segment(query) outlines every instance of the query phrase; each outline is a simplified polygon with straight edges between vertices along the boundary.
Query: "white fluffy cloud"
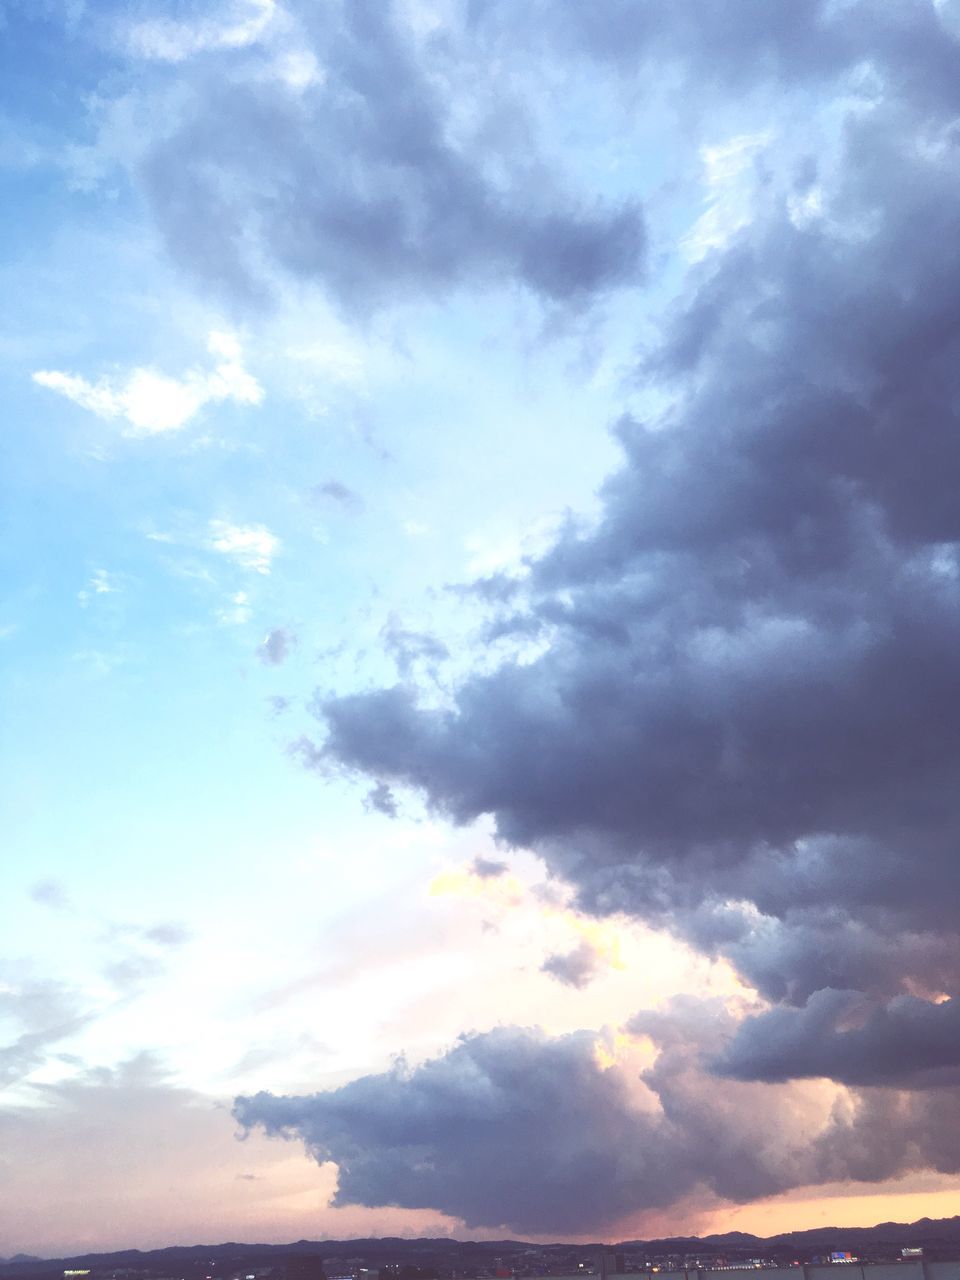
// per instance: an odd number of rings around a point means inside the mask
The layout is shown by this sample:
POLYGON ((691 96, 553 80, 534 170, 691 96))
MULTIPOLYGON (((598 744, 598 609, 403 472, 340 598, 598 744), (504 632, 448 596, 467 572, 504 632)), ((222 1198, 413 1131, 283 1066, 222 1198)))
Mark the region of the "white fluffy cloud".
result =
POLYGON ((146 367, 137 367, 121 377, 102 377, 93 384, 81 376, 54 370, 39 370, 32 375, 38 385, 52 389, 104 419, 123 421, 125 435, 157 435, 182 429, 208 404, 228 401, 255 406, 263 401, 263 388, 243 366, 241 346, 233 335, 215 331, 209 335, 208 349, 216 362, 209 370, 192 369, 178 379, 146 367))
POLYGON ((231 558, 242 567, 264 575, 270 572, 273 557, 279 549, 280 541, 265 525, 237 525, 221 520, 211 520, 210 525, 210 546, 215 550, 231 558))

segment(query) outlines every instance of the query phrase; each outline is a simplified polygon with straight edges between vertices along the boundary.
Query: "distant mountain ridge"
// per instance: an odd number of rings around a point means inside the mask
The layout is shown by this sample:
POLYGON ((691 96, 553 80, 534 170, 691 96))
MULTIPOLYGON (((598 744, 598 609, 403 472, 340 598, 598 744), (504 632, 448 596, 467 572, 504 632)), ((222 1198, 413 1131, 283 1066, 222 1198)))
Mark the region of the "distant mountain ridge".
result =
POLYGON ((22 1254, 0 1262, 0 1277, 23 1280, 65 1267, 88 1268, 182 1269, 197 1263, 219 1264, 260 1259, 264 1264, 290 1253, 313 1251, 329 1259, 361 1257, 378 1266, 390 1261, 425 1263, 442 1255, 466 1265, 527 1250, 581 1252, 585 1255, 602 1247, 618 1250, 645 1251, 649 1254, 751 1252, 765 1256, 789 1250, 857 1248, 884 1244, 938 1247, 955 1246, 960 1253, 960 1215, 939 1219, 922 1218, 912 1223, 884 1222, 871 1227, 828 1226, 788 1232, 766 1237, 736 1231, 709 1235, 626 1240, 617 1244, 556 1242, 547 1245, 515 1240, 475 1241, 441 1237, 415 1239, 396 1237, 373 1237, 344 1240, 302 1240, 286 1244, 267 1244, 230 1242, 214 1245, 177 1245, 151 1250, 131 1249, 44 1259, 22 1254))

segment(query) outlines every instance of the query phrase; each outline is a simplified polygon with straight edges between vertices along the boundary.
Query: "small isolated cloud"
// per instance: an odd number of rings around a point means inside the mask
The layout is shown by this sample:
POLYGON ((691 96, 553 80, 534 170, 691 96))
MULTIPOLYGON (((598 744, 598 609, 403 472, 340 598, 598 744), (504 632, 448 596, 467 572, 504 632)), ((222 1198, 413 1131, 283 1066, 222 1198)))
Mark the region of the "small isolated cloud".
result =
POLYGON ((583 939, 573 950, 565 953, 556 953, 549 956, 541 966, 541 971, 550 975, 563 984, 578 989, 584 988, 597 974, 600 959, 596 948, 583 939))
POLYGON ((287 627, 278 627, 269 631, 256 651, 258 659, 266 665, 275 666, 281 665, 290 655, 297 644, 297 636, 287 627))
POLYGON ((504 874, 509 870, 508 864, 502 861, 477 856, 471 865, 471 869, 473 873, 483 879, 494 878, 504 874))
POLYGON ((98 569, 93 575, 85 588, 79 591, 77 597, 82 606, 86 606, 92 597, 100 595, 113 594, 118 592, 119 588, 106 570, 98 569))
POLYGON ((127 33, 125 43, 131 53, 147 60, 177 63, 203 52, 244 48, 256 43, 262 38, 276 13, 276 0, 242 0, 228 7, 220 21, 210 20, 193 23, 162 19, 154 19, 134 24, 127 33))
POLYGON ((231 558, 243 568, 265 575, 270 573, 272 559, 280 545, 279 539, 262 524, 237 525, 221 520, 211 520, 209 526, 211 537, 210 545, 212 549, 231 558))
POLYGON ((217 614, 218 621, 225 625, 242 625, 248 622, 252 615, 252 611, 247 593, 243 591, 238 591, 230 596, 228 605, 220 609, 217 614))
POLYGON ((40 881, 31 886, 29 893, 32 900, 38 904, 58 909, 66 908, 70 903, 65 888, 59 881, 50 879, 40 881))
POLYGON ((142 936, 146 940, 162 947, 175 948, 183 945, 192 939, 191 931, 184 925, 178 922, 161 922, 145 929, 142 936))
POLYGON ((311 496, 316 502, 325 501, 334 503, 345 509, 358 509, 362 507, 362 500, 358 494, 342 482, 333 479, 317 485, 311 489, 311 496))
POLYGON ((130 436, 156 435, 182 430, 207 404, 231 401, 241 404, 259 405, 263 398, 263 388, 243 366, 241 348, 235 337, 227 333, 211 332, 207 347, 215 361, 211 370, 192 369, 178 379, 146 367, 137 367, 122 376, 106 376, 93 383, 80 376, 55 370, 40 370, 33 374, 34 382, 55 391, 106 420, 121 420, 126 424, 122 434, 130 436))
POLYGON ((398 811, 395 797, 390 787, 385 782, 378 782, 367 794, 364 803, 365 809, 369 812, 376 812, 392 819, 398 817, 398 811))

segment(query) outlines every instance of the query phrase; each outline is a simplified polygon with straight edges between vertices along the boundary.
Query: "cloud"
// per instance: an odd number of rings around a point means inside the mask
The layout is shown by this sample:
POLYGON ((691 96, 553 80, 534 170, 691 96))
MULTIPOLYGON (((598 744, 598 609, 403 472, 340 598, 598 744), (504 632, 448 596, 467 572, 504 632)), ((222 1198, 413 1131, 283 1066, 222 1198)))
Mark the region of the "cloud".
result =
POLYGON ((739 1079, 768 1081, 824 1076, 851 1085, 896 1085, 902 1087, 956 1086, 960 1081, 960 1002, 951 998, 935 1003, 904 994, 883 1005, 872 1008, 859 993, 826 989, 813 994, 804 1008, 775 1008, 741 1023, 734 1038, 713 1063, 715 1071, 739 1079))
POLYGON ((311 490, 311 496, 318 501, 326 500, 331 501, 346 509, 357 509, 362 508, 363 504, 362 500, 356 492, 338 480, 329 480, 315 486, 311 490))
MULTIPOLYGON (((624 912, 675 931, 710 955, 726 957, 770 1001, 805 1007, 816 991, 855 990, 880 1009, 871 1036, 916 1016, 932 1066, 951 1035, 952 1008, 888 1004, 894 998, 960 992, 960 947, 952 905, 960 893, 960 728, 950 712, 960 680, 960 442, 956 406, 960 401, 960 254, 951 231, 960 206, 953 126, 960 45, 922 4, 890 14, 878 6, 722 6, 715 19, 700 7, 611 4, 594 23, 592 6, 562 6, 592 57, 628 60, 644 41, 670 48, 692 76, 714 48, 713 84, 759 78, 834 98, 818 161, 807 148, 774 150, 749 225, 732 226, 690 274, 655 349, 645 352, 636 375, 659 391, 663 408, 644 422, 626 413, 615 428, 625 459, 603 488, 596 522, 569 521, 510 592, 550 641, 539 656, 465 677, 441 707, 409 684, 316 701, 325 737, 302 754, 305 765, 352 772, 422 793, 435 813, 462 824, 490 814, 504 844, 535 849, 590 913, 624 912), (798 219, 795 201, 816 184, 818 213, 798 219), (854 73, 869 54, 876 76, 865 89, 854 73), (897 41, 910 33, 910 59, 897 41)), ((787 1011, 744 1030, 736 1069, 746 1075, 760 1035, 802 1025, 787 1011)), ((814 1066, 852 1080, 864 1078, 844 1057, 860 1042, 838 1031, 814 1066)))
POLYGON ((693 1194, 742 1202, 831 1178, 878 1181, 919 1166, 958 1171, 956 1091, 927 1097, 876 1091, 844 1099, 818 1086, 772 1085, 760 1096, 754 1086, 704 1076, 699 1060, 729 1032, 732 1018, 716 1003, 682 1000, 664 1011, 637 1016, 633 1033, 655 1039, 657 1058, 637 1075, 630 1056, 618 1057, 596 1033, 580 1032, 552 1038, 539 1031, 511 1026, 462 1037, 450 1051, 413 1068, 401 1060, 391 1069, 315 1095, 282 1097, 263 1093, 235 1100, 234 1115, 246 1130, 259 1127, 270 1135, 301 1139, 317 1162, 336 1162, 339 1177, 334 1203, 438 1208, 472 1227, 487 1226, 526 1232, 584 1232, 608 1229, 638 1210, 667 1206, 693 1194))
POLYGON ((296 646, 297 642, 297 637, 289 628, 279 627, 269 631, 264 639, 257 649, 257 656, 262 663, 273 666, 282 665, 296 646))
POLYGON ((384 783, 380 782, 370 789, 364 801, 365 808, 370 812, 375 812, 392 819, 398 816, 398 809, 395 797, 389 787, 384 783))
POLYGON ((384 1075, 364 1077, 331 1092, 307 1097, 275 1097, 264 1093, 236 1100, 234 1115, 246 1129, 258 1124, 269 1134, 301 1137, 317 1161, 335 1160, 340 1173, 334 1203, 436 1208, 464 1219, 467 1227, 504 1224, 518 1229, 575 1231, 618 1217, 633 1200, 628 1188, 648 1185, 650 1195, 656 1197, 650 1142, 656 1122, 631 1111, 627 1089, 619 1074, 599 1071, 594 1059, 593 1035, 581 1034, 552 1041, 537 1032, 507 1027, 487 1034, 464 1037, 450 1053, 411 1070, 401 1063, 384 1075))
POLYGON ((578 989, 586 987, 599 970, 600 958, 595 947, 585 940, 581 940, 571 951, 552 954, 541 964, 542 971, 552 976, 565 985, 578 989))
POLYGON ((495 878, 505 874, 510 870, 506 862, 486 858, 478 855, 470 865, 470 870, 476 875, 484 879, 495 878))
POLYGON ((82 607, 86 607, 90 600, 96 596, 118 593, 120 589, 116 584, 114 578, 104 569, 98 569, 89 580, 88 586, 78 592, 77 598, 82 607))
MULTIPOLYGON (((467 30, 442 42, 419 40, 394 5, 369 0, 323 6, 293 3, 285 7, 289 33, 273 47, 285 57, 293 48, 323 75, 200 75, 182 78, 167 130, 155 136, 137 163, 137 174, 169 250, 201 283, 248 303, 265 301, 277 276, 318 282, 348 310, 364 310, 393 300, 447 292, 465 284, 492 287, 515 281, 549 302, 580 305, 642 277, 646 239, 642 213, 635 202, 612 205, 570 192, 539 152, 531 118, 517 101, 509 119, 495 105, 500 85, 493 64, 476 57, 467 30)), ((169 41, 170 57, 192 47, 190 39, 169 41)))
POLYGON ((243 625, 250 621, 253 613, 248 594, 243 591, 238 591, 229 596, 229 605, 218 610, 217 615, 218 621, 225 625, 243 625))
POLYGON ((277 13, 276 0, 242 0, 227 7, 228 18, 218 21, 179 22, 163 18, 133 23, 125 34, 124 42, 131 53, 138 57, 165 62, 180 63, 202 52, 240 49, 256 43, 264 36, 277 13))
POLYGON ((161 1247, 174 1239, 203 1239, 214 1219, 237 1239, 247 1230, 261 1238, 305 1236, 325 1191, 323 1177, 301 1157, 257 1140, 239 1145, 235 1139, 236 1126, 222 1102, 175 1083, 159 1061, 145 1053, 115 1067, 84 1067, 59 1082, 30 1086, 24 1102, 6 1098, 0 1108, 0 1236, 26 1249, 49 1257, 116 1248, 118 1220, 141 1247, 161 1247), (253 1175, 257 1181, 236 1181, 243 1174, 253 1175), (57 1203, 56 1215, 48 1212, 51 1199, 57 1203))
POLYGON ((79 992, 62 983, 48 980, 19 979, 12 976, 9 980, 0 980, 0 1020, 15 1027, 17 1033, 9 1042, 0 1044, 0 1090, 4 1090, 29 1077, 31 1073, 48 1061, 52 1049, 88 1025, 97 1015, 83 999, 79 992))
POLYGON ((259 405, 264 397, 261 385, 244 369, 239 342, 230 334, 211 332, 207 347, 217 361, 209 371, 191 370, 179 380, 146 367, 135 368, 125 376, 103 377, 93 384, 80 376, 52 370, 41 370, 33 374, 34 383, 55 391, 105 420, 120 419, 126 423, 122 434, 130 436, 150 436, 182 430, 206 405, 230 401, 247 405, 259 405))
POLYGON ((150 926, 143 930, 143 936, 146 940, 164 947, 175 948, 180 947, 192 939, 191 931, 184 925, 175 921, 167 921, 150 926))
POLYGON ((435 675, 439 664, 450 656, 448 648, 435 636, 403 627, 397 616, 391 616, 380 632, 384 650, 393 660, 401 677, 406 678, 412 674, 419 662, 428 673, 435 675))
MULTIPOLYGON (((273 558, 280 546, 280 539, 262 524, 236 525, 220 519, 210 520, 210 545, 212 549, 232 559, 243 568, 265 575, 270 573, 273 558)), ((246 596, 243 600, 233 599, 237 605, 246 605, 246 596)))
POLYGON ((69 896, 63 884, 59 881, 50 879, 36 882, 30 889, 30 897, 37 903, 56 909, 63 909, 68 907, 70 903, 69 896))

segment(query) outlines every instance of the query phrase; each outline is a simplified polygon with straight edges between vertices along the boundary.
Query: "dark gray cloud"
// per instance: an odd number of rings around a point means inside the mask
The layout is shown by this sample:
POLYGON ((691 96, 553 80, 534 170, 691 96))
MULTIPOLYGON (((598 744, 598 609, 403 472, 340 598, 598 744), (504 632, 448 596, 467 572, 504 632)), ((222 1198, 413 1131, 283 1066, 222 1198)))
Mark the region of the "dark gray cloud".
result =
POLYGON ((896 997, 884 1006, 870 1007, 859 992, 825 989, 814 994, 803 1009, 778 1007, 744 1021, 712 1066, 721 1074, 748 1080, 785 1080, 806 1077, 827 1077, 851 1085, 889 1084, 917 1088, 960 1084, 960 1003, 950 998, 938 1004, 906 995, 896 997))
POLYGON ((354 0, 342 5, 290 4, 291 19, 300 23, 301 54, 314 54, 323 74, 292 87, 260 67, 260 74, 230 75, 230 65, 183 82, 174 126, 144 156, 139 175, 165 241, 175 258, 208 285, 251 303, 270 292, 265 277, 274 270, 322 283, 345 307, 361 310, 393 297, 448 289, 462 284, 497 285, 514 279, 545 299, 577 304, 640 277, 646 236, 637 204, 614 208, 561 191, 558 179, 536 163, 537 144, 521 123, 522 110, 502 111, 494 65, 466 60, 442 40, 417 42, 384 0, 354 0), (469 94, 477 123, 464 134, 462 104, 469 94))
MULTIPOLYGON (((931 3, 877 4, 770 6, 744 2, 717 7, 716 22, 696 5, 600 5, 592 53, 629 61, 632 46, 616 24, 632 24, 699 74, 705 50, 717 50, 716 78, 774 78, 791 91, 846 94, 868 61, 872 86, 835 126, 836 156, 782 152, 777 176, 758 192, 754 220, 694 270, 656 349, 645 353, 636 373, 670 398, 659 419, 617 424, 625 462, 602 488, 602 515, 592 528, 570 522, 504 606, 549 629, 552 647, 537 660, 466 678, 445 707, 422 705, 410 684, 326 701, 319 707, 326 734, 311 760, 421 791, 437 812, 460 824, 491 814, 505 844, 535 848, 577 891, 580 908, 600 913, 625 911, 675 930, 710 954, 727 956, 769 999, 800 1005, 824 988, 859 991, 876 1003, 898 995, 960 992, 960 953, 953 905, 960 896, 960 724, 954 712, 960 687, 960 291, 957 38, 931 3), (813 216, 797 216, 796 193, 815 195, 813 216)), ((584 33, 593 7, 557 6, 584 33)), ((482 25, 502 10, 480 5, 474 15, 482 25)), ((942 1029, 951 1016, 945 1007, 928 1017, 942 1029)))
POLYGON ((260 661, 266 665, 279 666, 286 660, 297 644, 297 638, 294 632, 288 627, 278 627, 270 630, 256 651, 260 661))
POLYGON ((585 1032, 554 1038, 523 1028, 507 1028, 463 1037, 450 1052, 413 1069, 402 1064, 324 1093, 286 1098, 265 1093, 236 1099, 234 1114, 244 1128, 260 1127, 269 1134, 300 1139, 318 1162, 336 1161, 340 1176, 334 1203, 434 1208, 464 1219, 468 1226, 505 1226, 517 1231, 580 1232, 611 1226, 638 1209, 665 1206, 696 1192, 739 1202, 832 1178, 877 1181, 924 1167, 955 1173, 960 1167, 957 1091, 897 1096, 886 1090, 868 1090, 831 1110, 789 1086, 770 1086, 759 1095, 755 1085, 704 1077, 700 1056, 730 1032, 731 1020, 719 1005, 691 1001, 635 1020, 635 1032, 652 1035, 661 1049, 655 1064, 641 1075, 645 1093, 641 1098, 626 1072, 597 1065, 594 1034, 585 1032))
POLYGON ((599 966, 599 958, 595 948, 584 940, 569 952, 550 954, 541 966, 542 971, 555 978, 565 985, 578 989, 584 988, 596 976, 599 966))
POLYGON ((666 1147, 659 1118, 632 1110, 624 1077, 596 1067, 593 1035, 584 1033, 552 1040, 535 1031, 505 1028, 487 1034, 464 1037, 451 1052, 411 1071, 401 1064, 383 1075, 365 1077, 330 1092, 307 1097, 275 1097, 264 1093, 237 1100, 234 1113, 244 1127, 262 1126, 268 1133, 299 1136, 318 1161, 335 1160, 341 1173, 334 1203, 436 1208, 462 1218, 471 1226, 501 1224, 524 1230, 575 1231, 614 1221, 639 1202, 662 1204, 700 1179, 694 1150, 672 1150, 666 1147))

